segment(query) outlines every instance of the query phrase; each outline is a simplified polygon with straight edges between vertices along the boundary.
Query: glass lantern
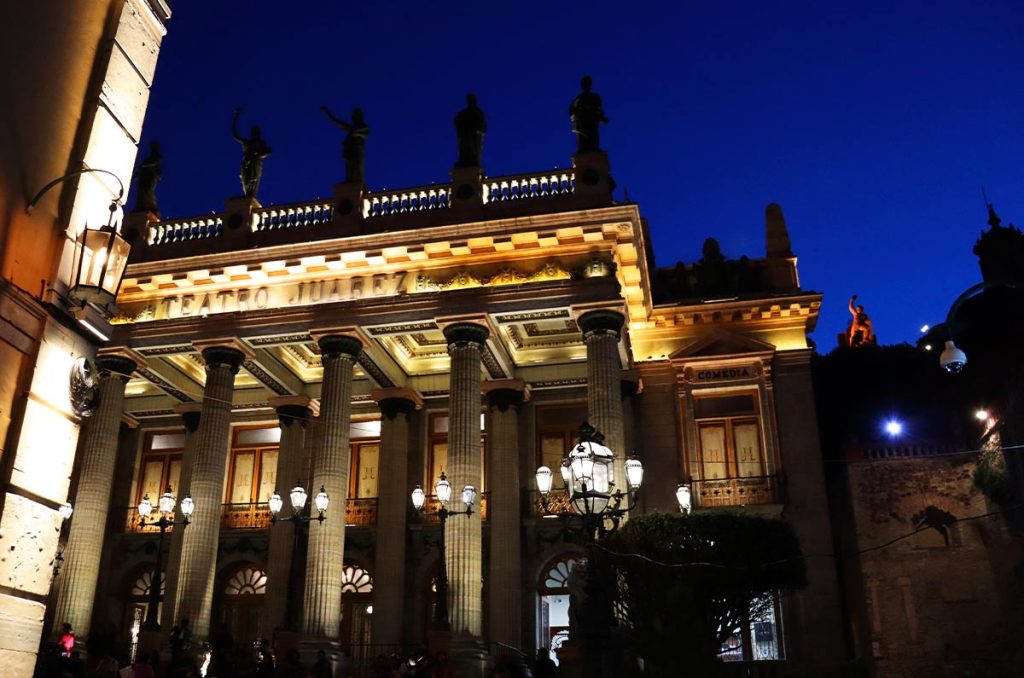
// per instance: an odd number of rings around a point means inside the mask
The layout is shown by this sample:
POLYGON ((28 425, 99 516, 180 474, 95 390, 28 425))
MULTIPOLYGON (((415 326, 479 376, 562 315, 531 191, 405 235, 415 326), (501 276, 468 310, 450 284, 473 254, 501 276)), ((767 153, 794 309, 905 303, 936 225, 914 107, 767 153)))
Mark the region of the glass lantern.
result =
POLYGON ((600 514, 607 508, 614 482, 613 459, 613 452, 602 443, 600 433, 592 436, 585 436, 569 455, 570 465, 570 502, 574 510, 580 514, 600 514))
POLYGON ((112 303, 116 297, 127 265, 131 246, 117 231, 113 223, 113 219, 117 206, 115 202, 110 207, 111 214, 107 225, 97 229, 86 226, 76 241, 74 279, 70 294, 80 300, 101 305, 112 303))
POLYGON ((326 512, 329 504, 329 498, 323 485, 314 498, 314 505, 316 509, 321 515, 326 512))

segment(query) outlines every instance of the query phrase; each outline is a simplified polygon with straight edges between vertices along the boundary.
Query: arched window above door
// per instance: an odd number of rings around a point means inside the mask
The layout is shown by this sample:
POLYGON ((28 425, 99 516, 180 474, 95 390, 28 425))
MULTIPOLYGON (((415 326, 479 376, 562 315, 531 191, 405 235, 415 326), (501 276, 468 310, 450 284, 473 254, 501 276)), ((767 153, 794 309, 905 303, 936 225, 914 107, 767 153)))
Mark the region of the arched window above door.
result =
POLYGON ((373 581, 368 571, 356 565, 344 565, 342 583, 342 592, 357 593, 371 593, 373 590, 373 581))
POLYGON ((260 595, 266 593, 267 576, 264 571, 252 566, 243 566, 234 573, 227 581, 223 592, 227 595, 260 595))
POLYGON ((568 591, 568 579, 577 561, 578 556, 574 554, 566 554, 552 561, 542 575, 540 587, 543 593, 547 594, 554 593, 563 593, 568 591))

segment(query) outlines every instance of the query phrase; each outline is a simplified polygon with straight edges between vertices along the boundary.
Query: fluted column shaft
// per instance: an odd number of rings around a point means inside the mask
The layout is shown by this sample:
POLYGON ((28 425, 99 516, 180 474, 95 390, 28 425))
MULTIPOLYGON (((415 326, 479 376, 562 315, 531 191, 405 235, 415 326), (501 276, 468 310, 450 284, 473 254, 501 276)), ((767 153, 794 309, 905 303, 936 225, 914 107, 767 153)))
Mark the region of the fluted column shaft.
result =
MULTIPOLYGON (((178 613, 180 597, 179 577, 185 529, 173 529, 171 532, 170 545, 166 569, 163 603, 160 618, 161 628, 170 629, 179 618, 178 613)), ((196 433, 200 420, 202 404, 198 403, 184 403, 174 408, 181 417, 185 428, 185 438, 182 457, 182 462, 178 488, 173 488, 176 494, 180 498, 191 493, 191 479, 195 458, 196 433)), ((176 513, 176 521, 180 522, 185 518, 180 512, 180 501, 176 513)))
MULTIPOLYGON (((292 576, 301 576, 301 572, 293 572, 293 558, 295 554, 295 523, 291 521, 276 521, 270 531, 267 564, 267 590, 263 607, 264 626, 269 632, 277 629, 296 630, 288 627, 295 621, 286 617, 289 595, 298 595, 293 589, 292 576)), ((291 515, 292 510, 289 493, 296 482, 303 483, 303 463, 306 426, 312 414, 309 397, 298 396, 271 399, 271 404, 275 406, 279 419, 281 434, 276 473, 277 492, 285 499, 284 515, 291 515)))
POLYGON ((100 356, 96 361, 100 371, 100 400, 98 408, 90 421, 74 503, 74 513, 64 554, 65 564, 60 576, 54 619, 55 626, 70 622, 77 636, 83 640, 88 636, 97 585, 112 488, 126 383, 137 366, 135 362, 124 356, 100 356))
POLYGON ((601 309, 586 312, 579 317, 578 323, 582 331, 587 352, 587 385, 589 422, 605 436, 605 443, 615 455, 614 478, 617 488, 625 491, 626 485, 624 463, 629 453, 625 448, 623 414, 620 379, 621 365, 618 346, 624 315, 614 311, 601 309))
POLYGON ((519 448, 519 408, 523 401, 525 383, 521 380, 508 380, 499 382, 489 382, 485 387, 489 411, 488 437, 489 441, 489 459, 488 470, 490 543, 488 584, 489 640, 520 648, 522 641, 521 597, 522 593, 520 506, 521 497, 519 448))
POLYGON ((182 555, 179 568, 178 612, 180 618, 188 618, 197 642, 209 636, 211 612, 216 569, 213 565, 216 561, 229 439, 235 374, 245 356, 242 351, 224 346, 206 347, 202 352, 206 365, 206 377, 200 421, 195 437, 195 451, 189 486, 196 507, 189 526, 182 530, 182 555))
MULTIPOLYGON (((455 323, 444 328, 451 363, 449 397, 448 477, 452 488, 452 508, 457 511, 462 510, 461 491, 465 485, 479 486, 481 476, 481 437, 480 420, 481 398, 481 348, 489 333, 486 327, 472 323, 455 323)), ((476 511, 471 516, 454 516, 446 521, 446 563, 451 600, 450 621, 452 631, 479 637, 482 631, 482 530, 480 512, 476 511)))
POLYGON ((314 457, 313 481, 309 493, 314 495, 322 485, 331 499, 327 520, 310 523, 305 587, 303 631, 308 637, 333 640, 340 634, 341 597, 344 556, 345 516, 350 464, 350 425, 353 367, 362 348, 361 342, 356 336, 331 335, 319 338, 323 367, 320 414, 320 430, 314 457))
POLYGON ((374 393, 382 412, 380 442, 374 583, 373 643, 377 644, 394 645, 401 644, 404 612, 406 532, 406 520, 409 504, 408 462, 409 450, 409 416, 417 407, 418 399, 415 393, 405 389, 388 389, 374 393))

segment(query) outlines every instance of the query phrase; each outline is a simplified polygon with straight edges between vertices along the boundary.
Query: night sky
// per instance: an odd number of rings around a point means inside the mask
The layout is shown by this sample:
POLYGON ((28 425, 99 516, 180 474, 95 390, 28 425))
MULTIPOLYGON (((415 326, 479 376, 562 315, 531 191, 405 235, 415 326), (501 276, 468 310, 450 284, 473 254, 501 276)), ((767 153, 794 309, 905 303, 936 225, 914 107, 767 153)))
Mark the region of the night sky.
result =
POLYGON ((591 74, 610 121, 602 130, 602 146, 609 154, 619 200, 627 193, 649 220, 658 266, 697 260, 705 237, 715 236, 728 257, 764 255, 764 205, 779 202, 787 219, 803 287, 825 293, 824 310, 814 337, 821 351, 830 350, 847 321, 846 299, 857 292, 884 343, 914 340, 922 324, 939 322, 958 293, 981 278, 971 248, 985 222, 982 186, 1005 221, 1024 225, 1024 5, 1015 0, 946 2, 557 2, 535 3, 314 2, 176 0, 160 57, 143 138, 161 140, 165 162, 158 194, 165 219, 220 211, 225 198, 239 194, 240 147, 229 136, 232 109, 244 106, 240 133, 259 123, 271 147, 259 196, 264 205, 329 197, 344 173, 340 150, 342 134, 318 109, 324 103, 345 120, 360 105, 373 132, 367 143, 366 180, 371 191, 445 182, 457 152, 452 118, 472 91, 489 117, 483 165, 490 177, 569 166, 574 144, 566 111, 583 74, 591 74))

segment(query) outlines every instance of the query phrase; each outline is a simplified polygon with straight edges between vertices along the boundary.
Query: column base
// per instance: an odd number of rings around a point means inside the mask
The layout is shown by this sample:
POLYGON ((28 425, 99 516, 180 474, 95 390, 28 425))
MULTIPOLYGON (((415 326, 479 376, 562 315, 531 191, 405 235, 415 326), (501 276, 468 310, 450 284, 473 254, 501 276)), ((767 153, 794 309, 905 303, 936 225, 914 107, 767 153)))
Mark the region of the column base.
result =
MULTIPOLYGON (((319 652, 323 651, 331 666, 332 672, 336 672, 341 665, 347 663, 347 659, 343 659, 343 655, 348 658, 342 651, 340 643, 322 638, 302 638, 296 633, 298 640, 295 646, 299 650, 301 659, 304 665, 311 666, 317 661, 319 652)), ((280 664, 283 659, 279 654, 276 658, 280 664)))
POLYGON ((558 671, 558 675, 563 678, 583 678, 584 673, 583 649, 580 643, 571 639, 564 641, 555 652, 559 662, 558 671))
POLYGON ((478 638, 464 635, 451 636, 449 655, 454 666, 454 678, 484 678, 487 660, 486 646, 478 638))

